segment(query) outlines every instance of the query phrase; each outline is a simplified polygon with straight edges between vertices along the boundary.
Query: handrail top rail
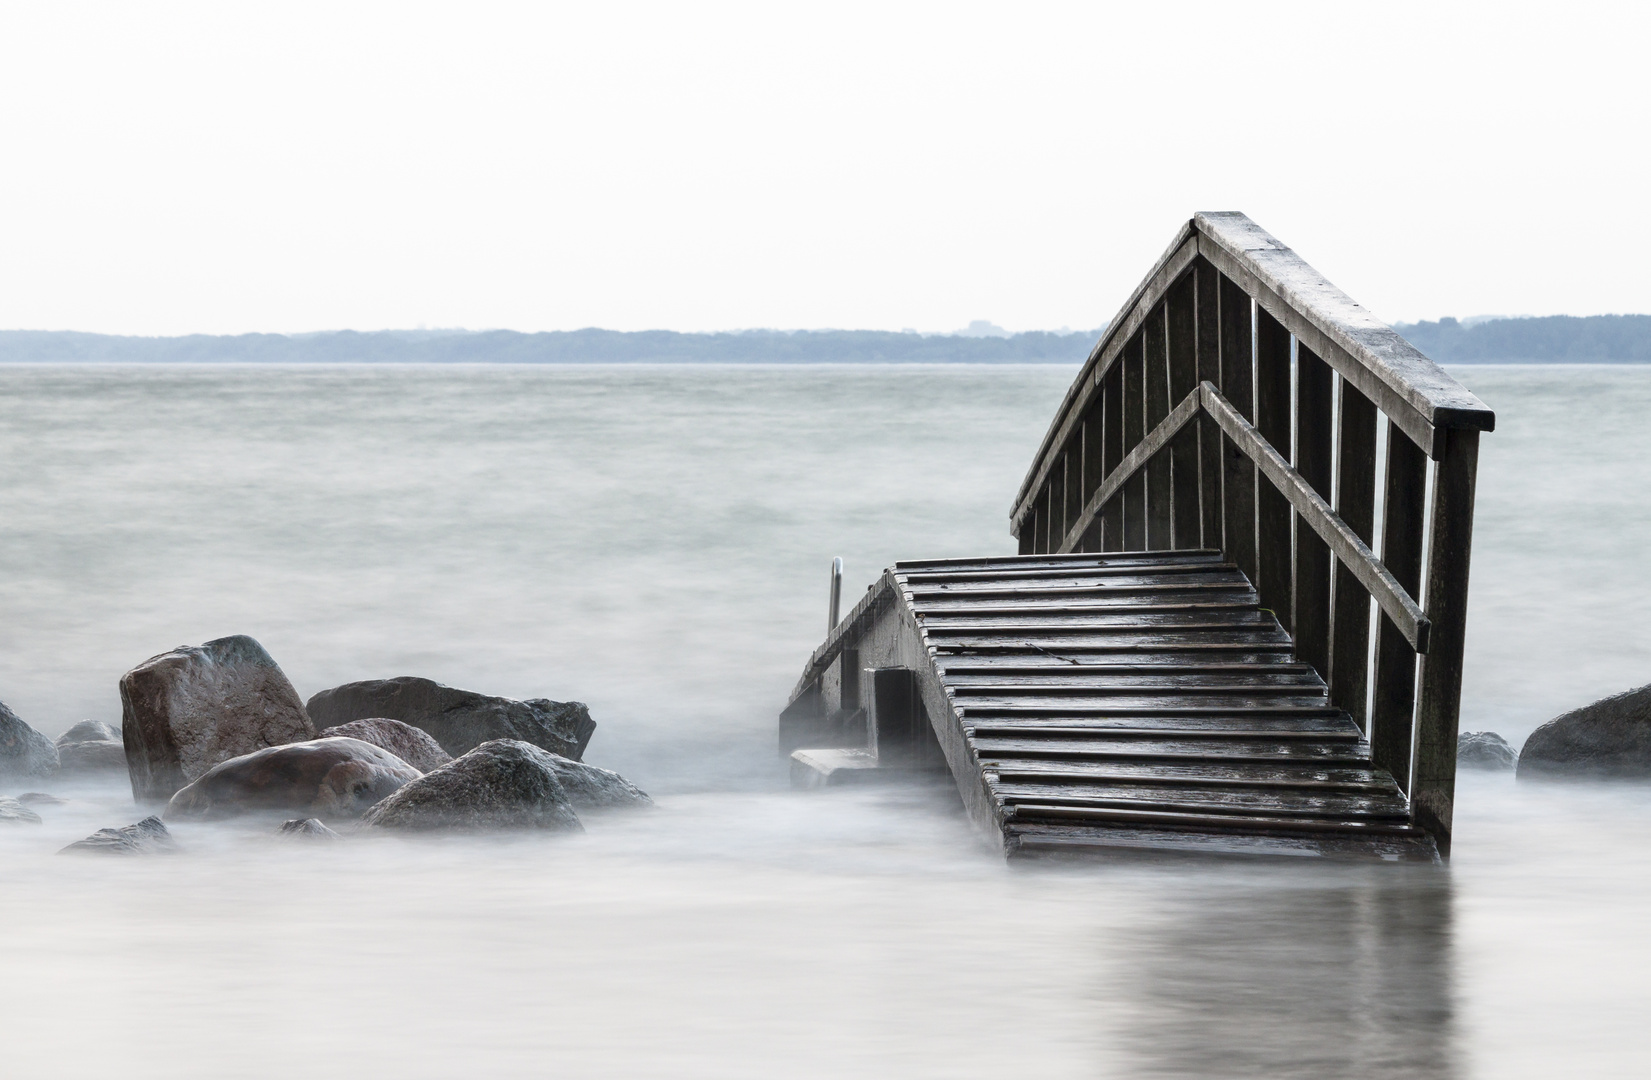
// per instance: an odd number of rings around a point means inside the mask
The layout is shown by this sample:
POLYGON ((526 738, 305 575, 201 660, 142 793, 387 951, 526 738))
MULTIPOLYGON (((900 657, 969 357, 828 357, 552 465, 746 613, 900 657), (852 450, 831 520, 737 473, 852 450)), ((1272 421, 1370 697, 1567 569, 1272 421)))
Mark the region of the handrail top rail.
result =
POLYGON ((1189 219, 1103 332, 1059 406, 1016 497, 1011 514, 1012 532, 1016 533, 1053 464, 1052 449, 1064 443, 1091 394, 1151 312, 1200 256, 1234 281, 1367 396, 1433 457, 1439 454, 1444 429, 1494 430, 1494 411, 1391 328, 1328 281, 1294 252, 1239 211, 1199 212, 1189 219))

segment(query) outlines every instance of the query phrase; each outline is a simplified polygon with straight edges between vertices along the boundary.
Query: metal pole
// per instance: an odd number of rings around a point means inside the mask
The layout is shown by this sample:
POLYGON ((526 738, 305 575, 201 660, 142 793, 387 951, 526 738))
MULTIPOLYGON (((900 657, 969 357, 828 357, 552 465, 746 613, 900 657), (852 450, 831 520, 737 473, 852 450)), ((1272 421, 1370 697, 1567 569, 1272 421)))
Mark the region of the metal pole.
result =
POLYGON ((844 564, 842 557, 835 557, 832 562, 828 626, 828 634, 835 629, 840 620, 840 605, 842 581, 844 564))

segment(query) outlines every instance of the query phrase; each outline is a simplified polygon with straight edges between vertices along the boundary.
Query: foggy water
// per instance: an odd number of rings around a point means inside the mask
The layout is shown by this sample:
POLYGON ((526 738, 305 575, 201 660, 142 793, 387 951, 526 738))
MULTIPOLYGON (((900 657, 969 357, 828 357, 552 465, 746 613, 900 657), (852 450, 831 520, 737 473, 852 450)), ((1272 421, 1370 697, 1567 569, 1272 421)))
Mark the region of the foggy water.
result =
MULTIPOLYGON (((136 860, 56 858, 63 843, 140 816, 120 785, 43 784, 69 801, 39 808, 45 825, 0 827, 0 1074, 8 1077, 469 1076, 712 1077, 1639 1076, 1651 1044, 1642 1016, 1651 984, 1651 792, 1633 787, 1535 787, 1468 773, 1460 786, 1455 856, 1450 868, 1141 862, 1006 867, 976 839, 949 787, 792 795, 773 749, 774 717, 823 629, 829 559, 845 556, 854 595, 895 558, 1010 552, 1008 505, 1073 370, 1064 367, 816 368, 9 368, 0 369, 0 700, 51 736, 84 717, 117 722, 119 673, 164 648, 237 632, 258 636, 305 695, 346 680, 415 673, 486 692, 587 701, 599 725, 586 760, 624 772, 657 797, 653 812, 589 818, 583 837, 421 840, 363 837, 324 847, 276 843, 268 819, 179 828, 180 854, 136 860)), ((1483 440, 1463 722, 1519 740, 1559 710, 1651 680, 1644 542, 1651 534, 1651 368, 1466 368, 1455 372, 1498 411, 1498 431, 1483 440)))

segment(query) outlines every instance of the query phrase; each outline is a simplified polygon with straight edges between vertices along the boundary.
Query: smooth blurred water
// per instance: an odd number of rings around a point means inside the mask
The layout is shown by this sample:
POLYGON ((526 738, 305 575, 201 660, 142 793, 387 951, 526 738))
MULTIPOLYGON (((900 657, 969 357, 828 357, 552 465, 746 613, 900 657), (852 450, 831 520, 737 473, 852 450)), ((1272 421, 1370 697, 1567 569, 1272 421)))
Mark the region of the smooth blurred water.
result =
MULTIPOLYGON (((855 591, 897 557, 1010 552, 1008 504, 1072 372, 1068 367, 0 368, 0 699, 50 735, 83 718, 118 720, 118 674, 164 648, 240 631, 262 639, 304 695, 345 680, 415 673, 487 692, 586 700, 600 725, 586 758, 630 775, 659 798, 652 813, 590 818, 584 837, 414 840, 358 837, 320 848, 273 841, 267 819, 177 829, 183 852, 144 860, 56 858, 63 843, 138 816, 119 784, 50 785, 69 802, 40 808, 46 825, 0 827, 0 1074, 8 1077, 659 1076, 1641 1076, 1651 1041, 1641 1017, 1651 988, 1651 793, 1636 787, 1537 787, 1466 774, 1450 868, 1127 862, 1006 867, 977 841, 948 787, 792 795, 772 749, 774 716, 823 628, 828 560, 845 555, 855 591)), ((1499 414, 1483 445, 1463 723, 1514 739, 1566 707, 1651 680, 1643 551, 1651 496, 1650 368, 1519 367, 1457 371, 1499 414)))

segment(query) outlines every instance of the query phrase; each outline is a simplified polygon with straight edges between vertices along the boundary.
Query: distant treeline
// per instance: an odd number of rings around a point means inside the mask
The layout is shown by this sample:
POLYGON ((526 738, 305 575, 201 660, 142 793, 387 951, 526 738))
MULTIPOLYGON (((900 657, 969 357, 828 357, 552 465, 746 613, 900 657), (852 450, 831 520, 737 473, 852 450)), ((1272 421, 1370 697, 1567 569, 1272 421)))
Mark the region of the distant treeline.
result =
POLYGON ((291 335, 251 334, 228 336, 136 337, 48 331, 0 331, 0 362, 151 362, 174 363, 254 362, 314 363, 406 362, 417 363, 610 363, 643 362, 730 363, 946 363, 1083 362, 1101 331, 1068 333, 1026 332, 1003 337, 974 337, 874 331, 748 331, 728 333, 628 332, 587 329, 567 332, 463 331, 340 331, 291 335))
POLYGON ((1396 325, 1395 329, 1429 357, 1441 363, 1466 362, 1651 362, 1651 315, 1606 315, 1583 317, 1561 316, 1493 319, 1466 324, 1449 317, 1438 321, 1396 325))

